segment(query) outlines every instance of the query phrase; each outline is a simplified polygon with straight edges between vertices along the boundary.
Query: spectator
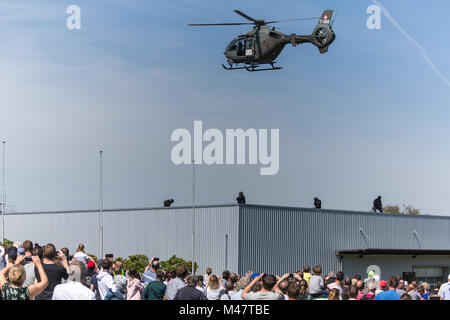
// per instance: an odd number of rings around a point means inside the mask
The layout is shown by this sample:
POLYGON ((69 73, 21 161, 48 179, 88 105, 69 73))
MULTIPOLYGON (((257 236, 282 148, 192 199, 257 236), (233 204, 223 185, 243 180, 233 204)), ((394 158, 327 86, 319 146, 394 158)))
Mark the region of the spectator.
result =
POLYGON ((308 293, 308 284, 306 280, 301 280, 299 283, 299 295, 297 299, 300 300, 313 300, 312 296, 308 293))
POLYGON ((382 292, 386 291, 387 285, 387 284, 385 280, 381 280, 378 285, 378 289, 376 291, 376 295, 377 295, 381 292, 382 292))
POLYGON ((128 280, 125 274, 123 267, 123 262, 119 260, 116 260, 113 266, 113 277, 114 283, 118 292, 116 293, 118 294, 120 293, 124 299, 126 297, 127 289, 127 284, 128 280))
POLYGON ((302 278, 309 284, 310 278, 311 280, 312 274, 310 272, 310 266, 306 264, 307 265, 303 265, 303 274, 302 278))
POLYGON ((159 260, 158 258, 153 257, 150 261, 148 266, 146 268, 143 275, 145 285, 147 285, 151 282, 156 280, 156 273, 160 267, 159 260))
POLYGON ((430 294, 430 286, 427 282, 423 282, 421 285, 423 288, 424 292, 422 296, 425 300, 429 300, 430 294))
MULTIPOLYGON (((53 291, 57 284, 61 284, 62 280, 68 278, 68 274, 67 271, 68 265, 66 257, 61 251, 56 252, 55 246, 50 243, 45 245, 43 249, 43 261, 42 266, 45 272, 48 279, 48 285, 40 294, 36 296, 36 300, 52 300, 53 291), (54 259, 55 261, 56 253, 60 257, 62 262, 62 266, 55 264, 54 259)), ((35 267, 35 276, 38 281, 41 281, 39 270, 35 267)))
POLYGON ((439 289, 438 294, 441 298, 441 300, 450 300, 450 297, 447 293, 444 299, 444 291, 448 291, 447 288, 447 286, 449 290, 450 288, 450 273, 448 276, 448 282, 441 285, 440 285, 439 289))
POLYGON ((327 287, 328 290, 335 288, 339 291, 339 295, 342 295, 343 291, 342 286, 342 282, 344 278, 344 273, 341 271, 336 274, 335 276, 334 272, 330 272, 326 278, 325 279, 325 280, 330 279, 336 279, 330 283, 327 287))
POLYGON ((32 257, 33 264, 38 271, 40 276, 37 282, 26 287, 23 287, 26 277, 25 269, 21 264, 25 259, 24 255, 18 257, 14 265, 10 262, 5 268, 0 271, 0 280, 2 300, 33 300, 37 295, 41 294, 48 284, 47 276, 39 258, 35 256, 32 257), (5 278, 7 273, 9 281, 5 278))
POLYGON ((98 288, 98 281, 97 277, 99 273, 99 267, 97 266, 94 271, 94 273, 91 277, 90 282, 90 287, 91 291, 93 291, 95 295, 95 299, 97 300, 101 300, 100 292, 98 288))
POLYGON ((199 275, 197 278, 198 280, 196 288, 197 289, 202 292, 203 292, 203 280, 204 280, 202 275, 199 275))
POLYGON ((380 293, 376 295, 375 300, 400 300, 401 295, 397 293, 396 290, 398 283, 398 281, 396 277, 391 277, 389 281, 389 286, 387 291, 380 292, 380 293))
MULTIPOLYGON (((102 259, 102 263, 100 272, 98 273, 94 282, 97 284, 97 288, 99 292, 100 298, 101 300, 105 300, 114 299, 114 295, 117 291, 113 278, 111 274, 112 270, 112 262, 108 259, 102 259)), ((118 299, 120 298, 115 298, 118 299)))
POLYGON ((209 276, 212 274, 212 269, 211 267, 207 267, 205 272, 203 285, 206 286, 206 285, 208 281, 209 276))
POLYGON ((223 287, 225 287, 225 283, 230 279, 230 271, 226 270, 224 270, 222 274, 222 280, 221 280, 223 287))
POLYGON ((70 263, 72 259, 72 258, 69 254, 69 249, 65 247, 61 249, 61 251, 66 257, 69 264, 70 264, 70 263))
POLYGON ((87 264, 90 258, 89 257, 85 252, 85 245, 80 243, 77 248, 76 250, 76 254, 73 256, 76 260, 81 261, 87 268, 87 264))
POLYGON ((405 280, 401 279, 400 278, 399 283, 397 287, 396 292, 400 294, 401 295, 403 295, 405 293, 404 286, 404 281, 405 280))
POLYGON ((286 274, 277 282, 274 275, 266 275, 262 273, 254 279, 250 284, 250 285, 245 288, 241 295, 244 300, 283 300, 283 294, 278 288, 278 283, 282 280, 286 279, 290 274, 286 274), (250 292, 251 288, 256 284, 261 281, 262 279, 262 287, 260 291, 254 293, 250 292))
POLYGON ((373 204, 373 208, 372 208, 374 212, 380 211, 380 213, 383 213, 382 200, 381 202, 382 197, 380 196, 379 196, 374 200, 373 204))
POLYGON ((136 269, 137 268, 131 268, 128 272, 128 279, 126 291, 127 300, 142 300, 142 296, 141 295, 144 289, 142 285, 140 280, 141 278, 139 274, 136 269))
POLYGON ((237 203, 240 204, 245 204, 246 202, 245 196, 244 196, 243 192, 239 192, 239 194, 237 198, 236 199, 237 203))
POLYGON ((6 262, 7 246, 3 244, 1 244, 0 249, 0 270, 4 269, 6 266, 6 262))
POLYGON ((198 283, 198 278, 196 278, 196 276, 189 275, 186 279, 186 286, 178 290, 173 300, 206 300, 206 298, 204 294, 195 288, 197 281, 198 283))
POLYGON ((345 289, 349 289, 352 285, 352 279, 350 277, 346 277, 344 281, 343 286, 342 288, 345 289))
POLYGON ((413 300, 411 296, 408 294, 406 293, 402 295, 401 296, 399 300, 413 300))
POLYGON ((226 282, 224 287, 225 289, 225 290, 222 295, 221 294, 220 300, 232 300, 232 296, 237 293, 236 292, 234 288, 234 283, 230 280, 226 282))
POLYGON ((355 286, 351 286, 348 291, 349 299, 347 300, 359 300, 357 299, 358 297, 358 293, 359 291, 357 287, 355 286))
POLYGON ((289 285, 287 292, 288 299, 286 300, 299 300, 300 290, 300 286, 295 283, 293 283, 289 285))
POLYGON ((250 279, 247 277, 242 277, 238 282, 237 286, 239 289, 231 298, 231 300, 243 300, 241 295, 244 290, 250 283, 250 279))
POLYGON ((414 300, 420 300, 420 298, 416 288, 414 284, 412 283, 410 284, 409 284, 406 290, 406 293, 410 295, 413 301, 414 300))
POLYGON ((208 282, 205 288, 204 289, 204 293, 207 299, 210 300, 220 300, 221 295, 224 293, 225 289, 223 285, 221 281, 220 282, 217 276, 213 274, 209 277, 208 282))
POLYGON ((332 288, 330 291, 328 298, 328 300, 339 300, 340 298, 339 294, 339 290, 336 288, 332 288))
POLYGON ((285 279, 281 281, 280 280, 279 287, 280 291, 282 292, 285 300, 289 299, 288 298, 287 292, 289 285, 288 281, 289 280, 285 279))
POLYGON ((315 209, 321 209, 321 200, 319 198, 315 197, 314 200, 314 205, 315 209))
POLYGON ((173 300, 178 290, 186 286, 184 279, 185 278, 188 271, 187 267, 184 265, 179 265, 176 270, 176 278, 173 279, 168 283, 166 291, 166 296, 167 300, 173 300))
POLYGON ((76 261, 68 267, 68 278, 66 283, 57 285, 53 292, 52 300, 94 300, 96 295, 92 291, 81 283, 85 281, 85 277, 84 264, 80 261, 76 261))
POLYGON ((322 271, 322 267, 319 265, 317 265, 313 267, 313 274, 310 280, 309 285, 309 293, 313 296, 311 297, 315 298, 321 295, 324 288, 324 282, 321 276, 322 271))
POLYGON ((28 287, 30 285, 35 283, 35 267, 33 261, 32 263, 32 259, 33 243, 29 240, 25 240, 23 243, 23 247, 25 255, 25 264, 24 266, 26 274, 26 278, 24 283, 23 285, 24 287, 28 287))
POLYGON ((91 281, 92 277, 96 274, 95 268, 96 270, 96 265, 94 261, 89 261, 87 265, 87 267, 85 279, 84 285, 85 285, 89 288, 91 288, 91 281))
POLYGON ((163 300, 166 293, 166 286, 163 282, 164 276, 164 272, 160 270, 156 270, 156 280, 151 282, 145 287, 143 297, 144 300, 163 300))
POLYGON ((239 276, 235 273, 231 273, 230 277, 230 281, 234 283, 232 284, 236 284, 239 280, 239 276))

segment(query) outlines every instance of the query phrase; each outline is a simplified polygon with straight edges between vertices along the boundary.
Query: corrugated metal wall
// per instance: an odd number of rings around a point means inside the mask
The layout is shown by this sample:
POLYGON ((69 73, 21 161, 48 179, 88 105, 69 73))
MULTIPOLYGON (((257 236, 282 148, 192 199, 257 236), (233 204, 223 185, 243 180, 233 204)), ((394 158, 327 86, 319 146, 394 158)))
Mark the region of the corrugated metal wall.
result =
MULTIPOLYGON (((341 264, 336 255, 337 250, 368 248, 403 249, 423 248, 430 249, 450 249, 450 218, 430 216, 403 216, 344 211, 247 205, 243 206, 227 205, 223 206, 204 206, 196 208, 196 260, 199 264, 199 273, 203 274, 206 267, 211 266, 214 272, 220 273, 226 268, 232 271, 243 273, 249 270, 280 274, 297 271, 304 264, 323 266, 323 273, 342 270, 347 273, 364 273, 369 258, 345 257, 341 264), (420 238, 417 242, 414 230, 420 238), (225 250, 228 246, 227 259, 225 250), (361 228, 367 237, 363 236, 361 228)), ((191 260, 191 227, 192 207, 176 208, 104 210, 104 252, 123 257, 140 253, 167 259, 173 254, 191 260)), ((41 244, 52 242, 59 248, 66 246, 73 252, 80 241, 85 244, 89 253, 99 254, 99 221, 98 211, 6 214, 5 232, 8 239, 21 241, 30 239, 41 244)), ((412 268, 408 257, 397 260, 380 258, 386 265, 386 272, 399 268, 412 268)), ((436 257, 430 264, 445 264, 446 258, 436 257)))
MULTIPOLYGON (((157 256, 164 260, 174 254, 187 260, 191 260, 192 244, 192 208, 175 208, 166 209, 145 209, 105 210, 103 215, 104 233, 104 253, 113 253, 115 257, 127 257, 133 254, 144 254, 150 257, 157 256)), ((73 253, 78 243, 85 243, 88 253, 99 255, 100 248, 99 227, 99 216, 98 211, 79 211, 77 212, 65 212, 14 214, 5 214, 5 234, 8 239, 21 241, 29 239, 42 245, 52 241, 58 249, 65 246, 73 253)), ((214 207, 196 207, 196 260, 199 265, 199 272, 203 274, 206 267, 210 265, 216 273, 224 270, 226 257, 225 249, 228 248, 227 268, 237 272, 238 242, 238 206, 216 206, 214 207), (226 235, 228 235, 228 245, 226 245, 226 235)))
MULTIPOLYGON (((329 210, 319 210, 303 208, 289 208, 245 205, 241 207, 239 223, 240 247, 239 272, 250 270, 280 274, 297 271, 304 264, 314 265, 321 264, 323 268, 323 274, 332 271, 337 272, 341 268, 336 255, 336 250, 367 248, 402 249, 424 248, 437 249, 450 249, 450 217, 422 216, 410 216, 329 210), (419 236, 420 246, 414 235, 414 229, 419 236), (362 236, 361 228, 368 237, 362 236)), ((361 261, 353 259, 346 259, 346 266, 349 272, 361 271, 361 261)))

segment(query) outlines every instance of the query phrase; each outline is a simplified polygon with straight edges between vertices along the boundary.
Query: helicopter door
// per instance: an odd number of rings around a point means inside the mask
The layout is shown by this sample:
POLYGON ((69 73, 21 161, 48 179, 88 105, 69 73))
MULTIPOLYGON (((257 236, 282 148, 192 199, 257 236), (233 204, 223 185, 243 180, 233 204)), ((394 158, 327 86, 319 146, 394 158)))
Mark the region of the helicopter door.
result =
POLYGON ((240 39, 239 41, 238 39, 237 48, 238 48, 237 51, 237 56, 244 56, 245 54, 245 43, 244 39, 240 39))
POLYGON ((248 57, 250 57, 254 55, 254 40, 252 39, 247 39, 246 42, 245 56, 248 57))

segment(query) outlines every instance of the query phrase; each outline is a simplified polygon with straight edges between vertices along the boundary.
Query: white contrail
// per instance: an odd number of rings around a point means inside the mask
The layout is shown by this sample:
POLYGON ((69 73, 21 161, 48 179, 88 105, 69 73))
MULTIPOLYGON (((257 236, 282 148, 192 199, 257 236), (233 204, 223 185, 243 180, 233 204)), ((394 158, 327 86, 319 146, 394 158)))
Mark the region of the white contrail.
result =
POLYGON ((450 88, 450 83, 448 79, 440 72, 429 57, 428 54, 424 48, 414 39, 392 18, 388 10, 377 0, 372 0, 372 2, 379 6, 386 17, 393 25, 421 51, 423 57, 427 63, 437 74, 450 88))

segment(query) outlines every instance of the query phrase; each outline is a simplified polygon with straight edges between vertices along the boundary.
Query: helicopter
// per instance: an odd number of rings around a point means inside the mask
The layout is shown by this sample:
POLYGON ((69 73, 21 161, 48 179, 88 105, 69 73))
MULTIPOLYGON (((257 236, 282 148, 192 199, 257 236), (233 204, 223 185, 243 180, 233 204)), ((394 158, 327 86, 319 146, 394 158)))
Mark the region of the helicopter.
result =
POLYGON ((244 69, 251 72, 258 71, 278 70, 283 68, 274 65, 275 61, 286 45, 290 43, 295 47, 299 44, 307 43, 311 43, 316 46, 321 54, 326 53, 336 37, 332 27, 333 21, 330 21, 335 10, 325 10, 320 17, 307 18, 275 21, 266 21, 259 19, 255 19, 237 9, 233 11, 251 22, 233 23, 193 24, 188 24, 188 26, 221 26, 244 25, 254 25, 253 30, 245 34, 239 36, 231 41, 226 48, 224 54, 227 59, 229 66, 221 65, 226 70, 240 70, 244 69), (318 23, 311 35, 300 35, 292 34, 288 35, 275 30, 275 27, 270 28, 269 24, 292 21, 308 20, 319 19, 318 23), (263 65, 269 65, 272 67, 260 67, 263 65))

